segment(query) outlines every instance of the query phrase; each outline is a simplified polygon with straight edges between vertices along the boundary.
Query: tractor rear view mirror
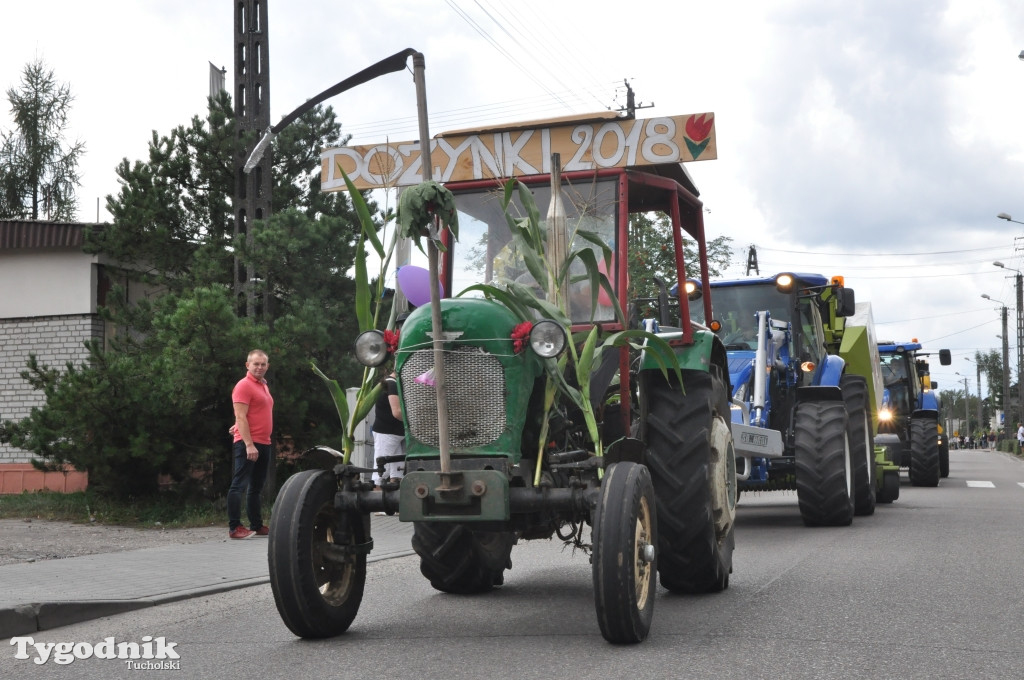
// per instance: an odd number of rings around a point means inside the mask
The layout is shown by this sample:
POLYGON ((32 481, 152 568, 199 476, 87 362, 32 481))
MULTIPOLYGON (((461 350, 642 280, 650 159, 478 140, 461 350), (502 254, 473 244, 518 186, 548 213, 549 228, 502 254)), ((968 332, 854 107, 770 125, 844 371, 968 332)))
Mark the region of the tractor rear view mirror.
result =
POLYGON ((855 297, 854 290, 849 288, 841 288, 839 292, 839 297, 836 315, 840 317, 848 317, 854 315, 855 311, 855 297))
POLYGON ((945 366, 951 364, 951 353, 949 349, 943 349, 939 351, 940 364, 945 366))

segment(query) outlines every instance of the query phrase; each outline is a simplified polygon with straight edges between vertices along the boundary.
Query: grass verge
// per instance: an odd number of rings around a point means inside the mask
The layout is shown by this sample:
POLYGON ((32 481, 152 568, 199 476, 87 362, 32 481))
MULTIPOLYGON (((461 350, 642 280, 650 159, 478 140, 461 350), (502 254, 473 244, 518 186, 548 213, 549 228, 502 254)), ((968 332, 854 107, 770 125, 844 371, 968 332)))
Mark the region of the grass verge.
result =
POLYGON ((94 521, 101 524, 146 527, 180 528, 223 525, 227 523, 226 511, 223 499, 216 501, 186 500, 173 494, 162 494, 152 499, 133 501, 115 501, 97 496, 87 491, 67 494, 41 491, 18 494, 0 495, 0 519, 28 518, 88 523, 94 521))

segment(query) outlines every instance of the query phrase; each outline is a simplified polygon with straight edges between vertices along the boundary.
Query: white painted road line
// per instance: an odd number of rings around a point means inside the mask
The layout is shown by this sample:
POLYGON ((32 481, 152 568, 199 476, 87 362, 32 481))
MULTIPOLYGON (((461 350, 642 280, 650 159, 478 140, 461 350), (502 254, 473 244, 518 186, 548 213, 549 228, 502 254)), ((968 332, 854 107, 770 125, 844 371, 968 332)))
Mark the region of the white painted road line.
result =
POLYGON ((1018 482, 1018 485, 1022 487, 1024 487, 1024 482, 1018 482))
POLYGON ((968 487, 981 488, 995 488, 994 482, 988 481, 974 481, 968 480, 966 483, 968 487))

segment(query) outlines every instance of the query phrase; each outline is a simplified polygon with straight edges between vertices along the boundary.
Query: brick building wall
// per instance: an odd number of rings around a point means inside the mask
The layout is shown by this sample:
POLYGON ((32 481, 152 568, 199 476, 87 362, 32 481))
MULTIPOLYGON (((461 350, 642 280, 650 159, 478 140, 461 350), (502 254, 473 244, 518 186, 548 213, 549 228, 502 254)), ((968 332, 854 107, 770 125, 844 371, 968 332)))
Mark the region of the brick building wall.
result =
MULTIPOLYGON (((0 319, 0 419, 18 420, 29 415, 32 408, 46 403, 41 392, 34 389, 19 375, 26 367, 30 354, 35 354, 41 364, 62 369, 68 361, 76 365, 84 363, 89 356, 84 344, 89 339, 103 339, 103 320, 94 314, 26 318, 0 319)), ((30 453, 0 443, 0 463, 27 463, 32 457, 30 453)))

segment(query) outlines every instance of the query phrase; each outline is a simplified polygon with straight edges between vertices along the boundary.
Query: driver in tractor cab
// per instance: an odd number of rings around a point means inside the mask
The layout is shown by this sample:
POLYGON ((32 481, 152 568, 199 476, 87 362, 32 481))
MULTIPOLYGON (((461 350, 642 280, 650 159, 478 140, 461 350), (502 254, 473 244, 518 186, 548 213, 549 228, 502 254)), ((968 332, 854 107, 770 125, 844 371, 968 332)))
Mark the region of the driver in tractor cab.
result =
POLYGON ((738 312, 734 321, 736 329, 724 337, 723 341, 726 346, 733 345, 747 345, 748 348, 753 349, 757 344, 757 320, 756 315, 742 312, 738 312))

